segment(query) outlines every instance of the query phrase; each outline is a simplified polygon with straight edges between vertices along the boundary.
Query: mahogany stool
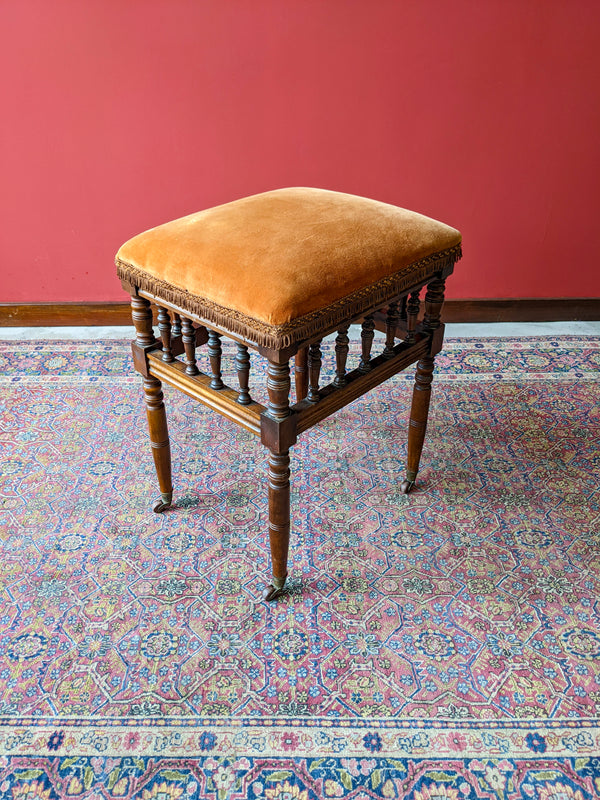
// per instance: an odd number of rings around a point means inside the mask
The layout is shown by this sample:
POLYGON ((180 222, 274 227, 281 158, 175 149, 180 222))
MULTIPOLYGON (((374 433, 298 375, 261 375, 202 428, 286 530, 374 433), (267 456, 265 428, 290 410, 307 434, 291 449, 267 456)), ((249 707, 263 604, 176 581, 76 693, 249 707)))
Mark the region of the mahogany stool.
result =
POLYGON ((290 529, 290 491, 289 450, 300 434, 409 365, 417 361, 408 435, 407 473, 400 490, 407 494, 415 484, 426 429, 435 356, 442 348, 444 325, 439 321, 444 298, 444 282, 461 255, 461 235, 456 229, 411 211, 353 195, 308 188, 287 188, 248 197, 169 222, 137 235, 121 247, 116 258, 118 274, 131 299, 136 338, 132 345, 134 364, 143 379, 151 444, 161 495, 153 510, 160 513, 172 503, 171 455, 161 382, 166 382, 259 436, 268 450, 269 531, 273 576, 262 597, 270 602, 282 593, 286 579, 290 529), (254 401, 249 392, 250 347, 267 359, 267 406, 254 401), (221 336, 225 335, 237 343, 236 368, 240 388, 232 389, 221 380, 221 336), (320 386, 321 340, 335 331, 336 378, 328 386, 320 386), (349 372, 346 367, 349 325, 362 322, 360 363, 349 372), (207 344, 211 375, 198 371, 196 348, 207 344), (381 354, 371 356, 375 328, 387 334, 381 354), (290 403, 290 358, 295 357, 295 403, 290 403), (156 306, 160 341, 154 337, 152 304, 156 306), (424 312, 420 321, 420 291, 425 285, 424 312))

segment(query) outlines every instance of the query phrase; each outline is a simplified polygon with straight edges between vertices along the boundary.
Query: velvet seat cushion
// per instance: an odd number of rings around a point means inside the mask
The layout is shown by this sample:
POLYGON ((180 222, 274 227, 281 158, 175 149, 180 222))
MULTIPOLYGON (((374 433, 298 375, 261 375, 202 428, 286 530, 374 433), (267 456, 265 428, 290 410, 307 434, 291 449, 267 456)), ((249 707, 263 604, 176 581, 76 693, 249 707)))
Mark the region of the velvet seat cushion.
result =
POLYGON ((268 346, 284 346, 297 341, 329 321, 333 324, 376 303, 383 302, 459 258, 461 235, 456 229, 415 212, 362 197, 319 189, 299 187, 270 191, 211 208, 155 227, 130 239, 119 249, 116 260, 119 275, 129 286, 135 286, 208 321, 268 346))

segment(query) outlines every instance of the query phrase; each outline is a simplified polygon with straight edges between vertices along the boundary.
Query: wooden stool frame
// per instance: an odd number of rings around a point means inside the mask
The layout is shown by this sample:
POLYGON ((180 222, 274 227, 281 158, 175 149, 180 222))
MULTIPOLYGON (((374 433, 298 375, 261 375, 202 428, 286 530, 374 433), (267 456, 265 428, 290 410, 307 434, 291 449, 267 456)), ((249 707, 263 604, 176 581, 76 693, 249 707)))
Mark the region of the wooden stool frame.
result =
POLYGON ((164 381, 260 437, 268 452, 269 530, 273 578, 263 593, 263 599, 273 601, 283 592, 286 578, 290 533, 290 488, 289 451, 300 434, 416 361, 416 375, 410 414, 406 478, 401 484, 401 491, 408 494, 415 484, 427 425, 435 355, 442 349, 444 326, 440 319, 444 298, 444 281, 453 270, 451 265, 380 307, 371 309, 285 349, 275 349, 259 346, 155 296, 125 282, 123 286, 131 295, 132 317, 136 332, 132 348, 135 369, 142 374, 151 444, 161 497, 154 506, 154 512, 160 512, 171 506, 173 493, 169 436, 162 387, 164 381), (267 358, 267 407, 251 399, 248 387, 250 365, 248 347, 267 358), (221 377, 221 339, 223 335, 237 343, 236 365, 240 387, 237 391, 224 384, 221 377), (319 385, 321 362, 320 341, 335 331, 336 379, 324 388, 319 385), (349 347, 347 334, 350 324, 362 322, 360 365, 350 372, 345 371, 349 347), (207 344, 212 375, 201 373, 196 364, 195 348, 207 344), (386 343, 382 354, 370 357, 375 328, 386 333, 386 343), (290 404, 290 359, 295 358, 294 368, 296 403, 290 404), (160 340, 154 334, 151 303, 157 305, 160 340), (418 324, 421 289, 426 288, 423 320, 418 324))

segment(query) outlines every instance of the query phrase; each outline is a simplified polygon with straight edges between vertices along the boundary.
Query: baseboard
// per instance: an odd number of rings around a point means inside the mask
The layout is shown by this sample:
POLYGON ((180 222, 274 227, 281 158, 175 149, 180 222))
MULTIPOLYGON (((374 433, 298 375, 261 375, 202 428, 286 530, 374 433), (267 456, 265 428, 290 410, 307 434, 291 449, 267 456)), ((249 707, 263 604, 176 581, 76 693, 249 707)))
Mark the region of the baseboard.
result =
MULTIPOLYGON (((600 298, 520 298, 516 299, 492 299, 448 300, 444 306, 443 318, 445 322, 461 323, 575 321, 600 321, 600 298)), ((131 324, 130 307, 128 303, 62 303, 0 304, 0 327, 29 326, 115 326, 131 324)))
POLYGON ((20 304, 0 304, 0 327, 35 326, 61 327, 66 326, 112 326, 131 325, 131 309, 129 303, 125 302, 101 303, 84 302, 80 303, 42 303, 20 304))
POLYGON ((491 298, 493 299, 447 300, 444 305, 443 314, 444 321, 450 323, 535 322, 570 321, 600 321, 600 298, 531 298, 503 299, 491 298))

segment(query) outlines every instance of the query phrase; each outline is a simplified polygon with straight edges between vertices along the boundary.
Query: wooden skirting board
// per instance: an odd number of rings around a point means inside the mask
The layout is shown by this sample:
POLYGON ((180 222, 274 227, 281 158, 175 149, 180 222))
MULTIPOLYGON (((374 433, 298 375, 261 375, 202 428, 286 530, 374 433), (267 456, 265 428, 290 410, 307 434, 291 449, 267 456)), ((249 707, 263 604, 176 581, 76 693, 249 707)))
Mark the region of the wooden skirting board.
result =
MULTIPOLYGON (((445 322, 474 322, 478 323, 499 322, 591 321, 600 321, 600 298, 521 298, 517 299, 494 299, 446 300, 442 317, 445 322)), ((26 304, 0 303, 0 327, 19 326, 114 326, 131 324, 130 308, 129 303, 90 303, 34 303, 26 304)))

